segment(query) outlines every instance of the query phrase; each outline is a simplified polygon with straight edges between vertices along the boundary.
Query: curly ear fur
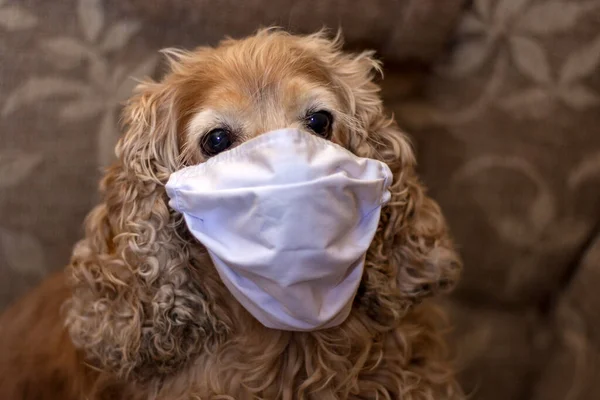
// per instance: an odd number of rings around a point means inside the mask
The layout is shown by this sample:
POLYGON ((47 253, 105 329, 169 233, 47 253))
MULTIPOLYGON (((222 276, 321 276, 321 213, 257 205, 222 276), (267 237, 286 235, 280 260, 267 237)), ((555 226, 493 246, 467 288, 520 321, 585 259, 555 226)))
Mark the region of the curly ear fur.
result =
POLYGON ((391 201, 383 208, 380 225, 368 254, 363 280, 357 300, 373 319, 391 327, 404 315, 410 306, 425 297, 450 291, 457 283, 463 263, 453 248, 445 220, 437 203, 427 195, 423 185, 417 178, 415 157, 408 138, 398 128, 393 119, 386 116, 379 93, 379 87, 374 81, 375 73, 382 73, 379 62, 373 58, 373 52, 368 51, 355 55, 341 52, 342 41, 339 34, 330 42, 319 33, 312 36, 310 42, 321 56, 322 63, 331 70, 334 83, 342 94, 354 120, 349 131, 345 133, 344 144, 355 153, 361 156, 380 160, 388 164, 394 175, 391 201))
POLYGON ((173 86, 150 83, 139 87, 140 93, 131 100, 125 112, 128 129, 117 146, 118 161, 107 172, 102 182, 103 203, 95 208, 87 217, 85 239, 78 243, 74 251, 71 265, 73 296, 66 304, 67 325, 73 341, 98 366, 124 377, 142 380, 171 373, 207 346, 212 346, 231 326, 215 299, 222 288, 211 268, 202 268, 198 260, 208 260, 196 246, 188 246, 191 241, 178 218, 169 207, 164 185, 170 174, 178 168, 176 100, 173 86))

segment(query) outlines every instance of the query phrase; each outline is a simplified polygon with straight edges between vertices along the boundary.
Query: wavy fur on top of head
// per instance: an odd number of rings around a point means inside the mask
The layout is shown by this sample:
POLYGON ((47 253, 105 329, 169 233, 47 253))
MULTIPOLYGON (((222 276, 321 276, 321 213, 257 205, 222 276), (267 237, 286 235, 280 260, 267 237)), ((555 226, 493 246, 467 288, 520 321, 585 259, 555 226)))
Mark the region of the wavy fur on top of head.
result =
POLYGON ((107 172, 101 186, 103 201, 87 217, 85 238, 76 246, 71 265, 73 296, 66 304, 67 324, 72 339, 97 369, 138 385, 139 393, 159 394, 159 398, 284 399, 427 399, 454 398, 460 395, 444 355, 437 315, 423 299, 453 289, 462 265, 453 249, 440 208, 425 192, 415 173, 415 158, 407 138, 385 114, 374 77, 381 68, 371 52, 352 54, 343 52, 340 36, 329 40, 324 32, 298 37, 268 28, 242 40, 228 39, 215 48, 200 48, 190 52, 167 50, 171 70, 162 81, 142 84, 124 112, 127 130, 117 146, 118 161, 107 172), (170 208, 164 186, 170 174, 180 168, 207 159, 198 146, 199 138, 211 125, 203 111, 222 112, 216 120, 240 125, 239 142, 268 130, 297 124, 298 110, 315 105, 326 106, 334 116, 334 140, 358 155, 385 161, 394 173, 391 201, 383 208, 377 233, 367 255, 365 273, 350 317, 339 327, 308 333, 275 331, 261 326, 237 303, 222 284, 204 249, 188 232, 180 216, 170 208))

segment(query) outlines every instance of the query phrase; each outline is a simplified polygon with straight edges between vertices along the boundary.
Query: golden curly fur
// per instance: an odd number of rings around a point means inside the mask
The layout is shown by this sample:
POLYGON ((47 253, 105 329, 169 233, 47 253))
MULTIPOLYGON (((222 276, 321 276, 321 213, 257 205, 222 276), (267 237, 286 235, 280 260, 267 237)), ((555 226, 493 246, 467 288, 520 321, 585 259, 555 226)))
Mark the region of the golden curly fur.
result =
POLYGON ((381 68, 371 52, 352 54, 342 52, 339 35, 330 41, 323 32, 303 37, 267 28, 243 40, 225 40, 216 48, 203 47, 190 52, 166 50, 171 70, 162 81, 142 84, 124 112, 127 129, 117 147, 118 160, 106 173, 101 185, 103 201, 88 215, 84 239, 76 245, 68 271, 68 287, 63 273, 56 275, 6 313, 0 321, 0 398, 15 399, 278 399, 397 399, 410 400, 453 399, 462 397, 445 354, 440 328, 441 316, 424 298, 449 291, 458 279, 461 267, 438 205, 427 196, 415 173, 415 159, 407 138, 384 113, 374 76, 381 68), (301 124, 298 117, 314 106, 327 107, 335 117, 333 140, 360 156, 385 161, 394 173, 391 201, 384 207, 376 236, 368 252, 364 276, 350 317, 338 327, 311 332, 288 332, 266 329, 240 306, 222 284, 204 248, 191 237, 179 214, 169 208, 164 186, 172 172, 205 159, 198 145, 200 135, 216 123, 239 124, 239 142, 273 129, 301 124), (208 109, 210 115, 198 118, 200 111, 208 109), (64 319, 58 308, 63 301, 64 319))

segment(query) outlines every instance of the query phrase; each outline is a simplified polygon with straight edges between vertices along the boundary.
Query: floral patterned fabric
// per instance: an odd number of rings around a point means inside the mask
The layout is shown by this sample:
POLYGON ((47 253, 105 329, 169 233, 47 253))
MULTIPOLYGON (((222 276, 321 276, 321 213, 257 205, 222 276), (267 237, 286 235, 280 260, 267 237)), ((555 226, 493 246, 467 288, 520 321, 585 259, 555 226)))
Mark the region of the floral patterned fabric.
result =
POLYGON ((464 279, 449 305, 458 327, 454 331, 465 389, 478 399, 598 399, 600 387, 592 371, 599 371, 600 323, 592 316, 600 314, 600 294, 592 288, 599 284, 600 258, 592 245, 600 236, 600 0, 475 0, 463 14, 446 57, 440 59, 422 91, 409 98, 396 99, 392 105, 399 122, 413 134, 419 151, 422 175, 446 213, 465 262, 464 279))
POLYGON ((118 104, 130 95, 135 83, 132 77, 143 77, 153 73, 158 60, 155 50, 136 37, 141 29, 141 23, 134 16, 110 19, 98 0, 84 0, 73 2, 29 2, 0 0, 0 135, 2 142, 0 153, 0 303, 4 305, 34 285, 49 272, 64 266, 68 260, 71 247, 80 235, 82 219, 93 205, 100 168, 108 164, 112 158, 117 137, 118 104))
POLYGON ((600 2, 569 0, 536 1, 522 0, 478 0, 462 19, 449 60, 439 65, 422 100, 402 103, 396 111, 400 120, 422 140, 423 170, 437 196, 441 199, 459 237, 477 239, 477 247, 464 240, 464 254, 474 267, 465 277, 462 293, 492 297, 499 302, 519 304, 541 301, 560 286, 570 262, 593 230, 600 213, 597 185, 600 172, 600 137, 597 130, 600 117, 600 28, 600 2), (442 135, 433 141, 425 135, 442 135))
POLYGON ((169 46, 189 48, 218 41, 225 35, 239 36, 253 32, 258 26, 275 24, 301 32, 342 25, 350 48, 375 48, 386 63, 383 90, 388 107, 415 140, 422 177, 444 209, 466 264, 464 278, 456 294, 444 302, 457 326, 452 335, 464 387, 476 399, 592 400, 600 397, 600 386, 594 374, 600 364, 600 296, 595 288, 600 282, 600 0, 474 0, 467 3, 461 0, 377 0, 366 4, 357 0, 293 1, 251 1, 163 0, 0 0, 0 301, 1 309, 68 261, 73 243, 80 237, 83 218, 96 202, 96 188, 102 167, 111 162, 118 134, 119 104, 129 96, 137 78, 161 73, 157 50, 169 46))

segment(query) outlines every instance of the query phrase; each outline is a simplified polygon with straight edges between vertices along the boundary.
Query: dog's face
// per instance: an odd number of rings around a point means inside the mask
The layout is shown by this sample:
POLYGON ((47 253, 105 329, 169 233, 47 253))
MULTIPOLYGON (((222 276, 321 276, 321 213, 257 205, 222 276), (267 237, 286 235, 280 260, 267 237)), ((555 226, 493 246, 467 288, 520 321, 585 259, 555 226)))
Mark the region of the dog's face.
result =
POLYGON ((379 226, 367 255, 361 284, 350 319, 336 329, 347 330, 339 335, 349 338, 365 329, 392 330, 416 301, 451 288, 459 276, 460 262, 447 235, 446 224, 436 203, 426 195, 415 173, 415 159, 407 138, 384 113, 378 87, 373 80, 379 66, 370 53, 349 54, 342 51, 340 41, 327 39, 323 34, 295 36, 280 32, 262 31, 246 39, 225 41, 215 48, 199 48, 192 52, 166 51, 170 61, 170 72, 160 81, 140 85, 123 113, 127 128, 117 147, 118 160, 103 179, 104 202, 88 216, 86 239, 75 249, 72 265, 75 292, 68 308, 68 324, 73 341, 101 366, 124 375, 133 374, 145 379, 176 370, 179 365, 226 338, 239 320, 231 319, 223 295, 225 288, 207 258, 200 260, 201 245, 193 240, 181 222, 181 216, 169 207, 164 186, 172 172, 204 161, 261 134, 279 128, 299 128, 342 145, 358 156, 380 160, 388 165, 394 176, 389 203, 382 210, 379 226))
MULTIPOLYGON (((356 100, 351 84, 360 86, 371 85, 372 72, 379 67, 376 62, 367 55, 355 61, 355 65, 348 63, 344 65, 344 57, 341 52, 337 58, 333 57, 337 45, 327 40, 279 34, 263 34, 240 41, 228 40, 216 48, 201 48, 191 53, 183 54, 175 52, 169 53, 176 64, 175 74, 166 79, 170 88, 175 93, 173 100, 180 113, 178 128, 178 145, 181 160, 187 165, 200 163, 208 158, 242 143, 265 132, 281 128, 299 128, 341 144, 347 140, 350 130, 361 127, 356 114, 356 100), (345 69, 354 68, 354 76, 342 77, 338 68, 345 69), (348 78, 360 80, 356 82, 347 82, 348 78)), ((375 95, 375 86, 365 96, 375 95)), ((376 97, 368 100, 376 105, 379 101, 376 97)))
POLYGON ((242 54, 244 49, 234 45, 212 51, 204 67, 211 71, 217 71, 204 86, 202 96, 198 96, 184 133, 184 155, 192 162, 199 162, 270 130, 289 127, 305 129, 324 138, 336 140, 344 121, 345 115, 341 105, 341 100, 325 75, 318 69, 317 60, 306 55, 292 54, 293 59, 280 48, 265 48, 255 54, 242 54), (256 61, 246 62, 248 56, 258 57, 256 61))

